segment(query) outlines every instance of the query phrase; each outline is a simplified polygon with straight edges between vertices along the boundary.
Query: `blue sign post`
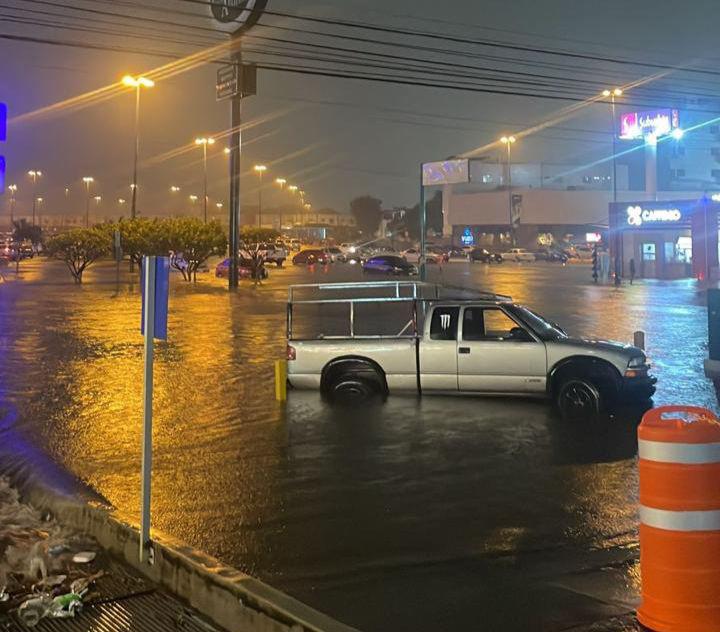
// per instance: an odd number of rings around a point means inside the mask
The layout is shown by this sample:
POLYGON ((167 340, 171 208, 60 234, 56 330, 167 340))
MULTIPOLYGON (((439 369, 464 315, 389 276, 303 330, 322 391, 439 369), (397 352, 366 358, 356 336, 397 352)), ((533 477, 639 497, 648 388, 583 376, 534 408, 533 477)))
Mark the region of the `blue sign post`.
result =
MULTIPOLYGON (((0 142, 5 142, 7 139, 7 113, 8 109, 6 104, 0 102, 0 142)), ((5 192, 6 161, 4 156, 0 154, 0 194, 5 192)))
POLYGON ((152 564, 153 560, 150 544, 152 447, 154 338, 167 340, 167 326, 169 283, 169 257, 145 256, 143 260, 142 271, 142 316, 141 331, 145 338, 144 351, 143 428, 140 541, 139 558, 141 563, 148 559, 152 564))

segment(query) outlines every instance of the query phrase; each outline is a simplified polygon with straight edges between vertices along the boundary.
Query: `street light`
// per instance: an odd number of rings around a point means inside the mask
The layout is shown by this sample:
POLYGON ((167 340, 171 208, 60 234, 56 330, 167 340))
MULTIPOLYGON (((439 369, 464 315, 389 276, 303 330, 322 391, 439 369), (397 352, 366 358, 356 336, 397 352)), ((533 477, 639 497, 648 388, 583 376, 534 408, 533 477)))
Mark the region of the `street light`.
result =
POLYGON ((32 193, 33 197, 32 218, 32 224, 34 227, 36 220, 36 188, 37 180, 44 174, 39 170, 30 170, 27 172, 32 181, 32 193))
POLYGON ((204 182, 204 201, 203 206, 204 222, 207 223, 207 206, 208 202, 207 183, 207 149, 208 145, 212 145, 216 142, 214 138, 208 137, 204 137, 202 138, 196 138, 194 143, 198 146, 202 146, 203 150, 203 160, 204 182))
MULTIPOLYGON (((617 203, 617 174, 616 151, 616 98, 622 96, 623 90, 619 88, 603 90, 602 95, 606 98, 611 98, 611 123, 612 145, 612 180, 613 202, 617 203)), ((620 236, 614 236, 614 250, 615 286, 621 285, 620 273, 622 265, 620 250, 620 236)))
POLYGON ((508 136, 502 136, 500 142, 506 146, 507 154, 507 175, 508 197, 508 207, 510 226, 511 243, 514 247, 515 243, 515 231, 513 214, 512 195, 511 159, 511 147, 517 140, 515 136, 510 135, 508 136))
POLYGON ((90 194, 90 189, 91 185, 94 181, 94 177, 87 176, 82 178, 83 183, 85 184, 86 192, 86 204, 85 223, 85 227, 88 228, 89 226, 89 216, 90 194))
POLYGON ((171 185, 170 190, 173 193, 177 193, 181 190, 180 187, 176 186, 172 186, 171 185))
POLYGON ((153 80, 142 76, 136 77, 129 75, 125 75, 122 80, 122 84, 135 89, 136 96, 135 103, 135 139, 134 160, 132 184, 132 196, 131 217, 133 220, 136 216, 137 184, 137 176, 138 160, 140 148, 140 96, 142 88, 152 88, 155 84, 153 80))
POLYGON ((281 190, 285 187, 284 186, 287 182, 287 180, 283 178, 276 178, 275 181, 275 183, 279 185, 281 190))
POLYGON ((225 147, 223 151, 225 155, 230 155, 231 153, 231 148, 227 147, 225 147))
POLYGON ((10 214, 11 226, 14 222, 14 215, 16 199, 16 195, 18 188, 16 184, 12 184, 7 187, 11 194, 10 201, 10 214))
MULTIPOLYGON (((37 197, 36 199, 38 210, 38 224, 41 228, 42 223, 41 220, 41 215, 40 211, 42 203, 43 203, 44 199, 43 197, 37 197)), ((34 221, 33 224, 34 226, 34 221)))
POLYGON ((267 170, 267 166, 263 165, 255 165, 254 170, 259 176, 258 201, 258 226, 262 228, 262 197, 263 175, 266 170, 267 170))

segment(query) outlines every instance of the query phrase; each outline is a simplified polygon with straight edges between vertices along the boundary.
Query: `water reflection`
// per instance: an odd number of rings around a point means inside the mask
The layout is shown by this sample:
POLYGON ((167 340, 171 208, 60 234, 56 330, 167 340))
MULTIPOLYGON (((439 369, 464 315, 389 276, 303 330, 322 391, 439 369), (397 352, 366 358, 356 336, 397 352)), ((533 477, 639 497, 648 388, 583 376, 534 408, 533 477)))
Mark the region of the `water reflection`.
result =
MULTIPOLYGON (((419 601, 418 584, 435 587, 428 600, 472 615, 480 601, 470 588, 509 580, 499 569, 543 552, 563 560, 573 551, 602 550, 635 541, 636 449, 635 429, 640 411, 624 412, 608 426, 563 425, 545 402, 529 400, 396 396, 383 405, 342 411, 325 405, 317 393, 291 392, 286 408, 274 401, 272 360, 284 353, 284 303, 288 283, 361 278, 356 267, 272 270, 270 279, 257 289, 245 285, 237 295, 228 295, 221 280, 203 277, 196 287, 173 278, 169 342, 158 344, 156 371, 154 525, 358 625, 381 613, 406 612, 413 607, 432 620, 419 601)), ((12 429, 39 445, 131 517, 138 515, 142 352, 136 277, 123 270, 123 284, 116 298, 113 266, 92 268, 83 287, 74 286, 58 263, 27 262, 21 282, 9 281, 0 286, 1 407, 17 411, 12 429)), ((633 330, 644 329, 660 381, 656 402, 688 402, 717 408, 713 388, 702 375, 706 312, 693 284, 647 284, 619 289, 587 285, 584 269, 555 266, 494 266, 453 264, 432 272, 450 282, 508 293, 576 333, 631 340, 633 330)), ((402 629, 392 617, 368 629, 402 629)), ((512 594, 524 594, 525 587, 513 584, 512 594)), ((518 607, 509 599, 507 612, 518 607)))

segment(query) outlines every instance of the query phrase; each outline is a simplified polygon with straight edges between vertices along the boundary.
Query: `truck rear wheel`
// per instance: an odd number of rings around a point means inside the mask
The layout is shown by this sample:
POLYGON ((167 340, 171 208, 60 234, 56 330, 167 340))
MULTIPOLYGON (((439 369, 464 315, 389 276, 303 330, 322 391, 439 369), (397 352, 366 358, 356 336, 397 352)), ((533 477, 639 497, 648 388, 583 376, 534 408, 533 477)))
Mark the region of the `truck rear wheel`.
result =
POLYGON ((366 402, 379 396, 380 392, 377 383, 367 379, 350 374, 346 374, 337 376, 329 386, 327 394, 332 402, 340 404, 349 405, 362 402, 366 402))

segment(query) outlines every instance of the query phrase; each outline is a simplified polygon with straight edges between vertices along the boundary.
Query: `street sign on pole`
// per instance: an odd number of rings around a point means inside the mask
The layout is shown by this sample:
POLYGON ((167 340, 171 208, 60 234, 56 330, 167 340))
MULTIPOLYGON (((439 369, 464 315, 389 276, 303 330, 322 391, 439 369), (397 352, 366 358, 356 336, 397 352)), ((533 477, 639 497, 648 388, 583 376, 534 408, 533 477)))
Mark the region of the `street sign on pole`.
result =
POLYGON ((224 24, 235 23, 242 25, 236 31, 237 34, 252 27, 258 21, 269 0, 211 0, 210 6, 213 17, 218 21, 224 24))
POLYGON ((239 64, 228 64, 220 67, 217 72, 216 91, 216 98, 218 101, 237 96, 240 90, 239 64))
POLYGON ((142 266, 142 323, 141 330, 145 337, 144 348, 143 413, 142 475, 141 482, 141 517, 139 559, 141 563, 147 559, 152 563, 153 559, 150 547, 152 451, 153 399, 154 338, 167 339, 167 312, 169 285, 169 257, 144 256, 142 266))

